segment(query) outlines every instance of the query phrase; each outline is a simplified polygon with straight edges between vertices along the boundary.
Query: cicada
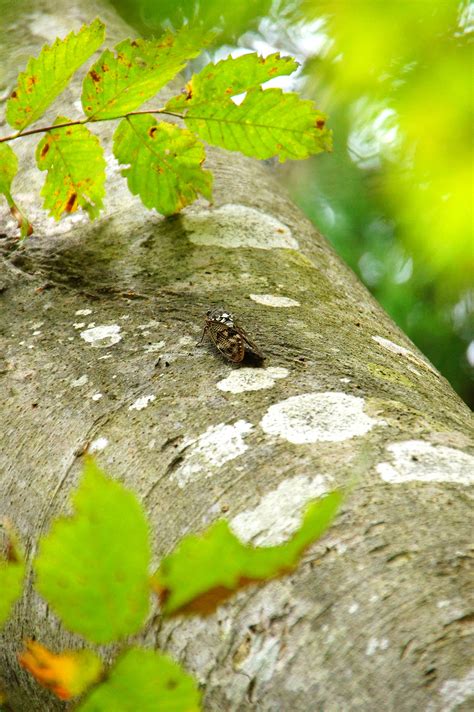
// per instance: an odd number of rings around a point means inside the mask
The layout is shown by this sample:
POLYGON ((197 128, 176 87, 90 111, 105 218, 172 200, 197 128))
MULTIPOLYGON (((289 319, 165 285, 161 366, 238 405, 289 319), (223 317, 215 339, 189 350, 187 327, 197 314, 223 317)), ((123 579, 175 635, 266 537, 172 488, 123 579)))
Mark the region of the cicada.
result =
POLYGON ((207 311, 201 343, 205 335, 207 335, 222 355, 231 362, 240 363, 246 358, 250 361, 259 364, 266 358, 258 347, 249 337, 242 327, 237 323, 233 315, 222 308, 215 308, 207 311))

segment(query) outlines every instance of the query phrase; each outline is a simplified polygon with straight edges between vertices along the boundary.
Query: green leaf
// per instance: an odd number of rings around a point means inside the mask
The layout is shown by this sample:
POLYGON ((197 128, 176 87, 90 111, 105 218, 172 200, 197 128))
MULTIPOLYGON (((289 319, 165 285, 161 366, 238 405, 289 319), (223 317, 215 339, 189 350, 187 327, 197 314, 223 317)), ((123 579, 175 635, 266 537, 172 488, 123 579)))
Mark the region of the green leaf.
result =
POLYGON ((63 40, 57 39, 52 46, 44 46, 37 58, 30 58, 25 72, 19 74, 17 86, 8 100, 7 104, 6 117, 9 124, 16 129, 22 130, 40 118, 48 107, 65 88, 76 71, 98 48, 104 40, 105 34, 105 28, 102 22, 96 18, 90 25, 84 25, 77 34, 72 32, 63 40))
POLYGON ((83 82, 82 103, 85 114, 95 120, 118 117, 134 110, 156 94, 164 86, 186 65, 187 61, 196 56, 202 51, 202 34, 186 30, 175 36, 167 34, 157 41, 139 39, 133 40, 124 40, 115 47, 115 55, 111 50, 106 50, 88 72, 83 82))
POLYGON ((261 159, 267 159, 273 156, 278 156, 281 163, 287 159, 302 159, 325 150, 331 150, 331 133, 325 126, 325 115, 315 109, 311 101, 301 99, 295 93, 284 93, 279 89, 265 89, 257 88, 249 91, 241 104, 237 105, 227 100, 211 101, 196 105, 191 104, 185 114, 186 125, 208 143, 261 159))
POLYGON ((212 174, 201 167, 205 157, 204 147, 193 133, 166 122, 157 123, 155 119, 148 115, 129 117, 121 121, 115 133, 113 150, 115 155, 121 164, 130 164, 121 173, 126 177, 131 193, 139 195, 146 208, 154 208, 164 215, 174 214, 198 198, 198 192, 211 201, 212 174))
POLYGON ((216 521, 202 536, 189 535, 180 542, 174 552, 164 558, 158 570, 153 576, 152 584, 160 595, 164 614, 169 615, 181 612, 206 614, 212 611, 235 590, 245 585, 270 579, 288 572, 295 568, 303 551, 325 531, 333 519, 342 500, 342 492, 336 491, 311 504, 307 509, 301 528, 285 543, 277 546, 256 548, 242 544, 232 532, 225 520, 216 521))
POLYGON ((11 213, 16 220, 20 229, 22 238, 32 234, 33 232, 33 227, 14 200, 11 193, 11 184, 18 170, 18 159, 12 148, 5 143, 0 143, 0 193, 4 195, 10 208, 11 213))
MULTIPOLYGON (((64 212, 71 213, 82 207, 88 214, 91 219, 97 218, 103 206, 102 200, 105 193, 105 161, 102 148, 97 137, 92 134, 84 125, 74 125, 48 131, 38 145, 36 151, 37 164, 40 169, 49 171, 41 193, 44 198, 44 206, 57 221, 64 212)), ((54 124, 64 124, 71 120, 59 115, 54 124)))
POLYGON ((279 52, 263 58, 256 53, 251 53, 235 58, 230 57, 220 61, 216 64, 210 63, 191 79, 187 85, 185 93, 174 98, 165 106, 169 110, 181 110, 190 106, 203 102, 222 99, 228 99, 243 92, 248 91, 278 76, 291 74, 297 69, 298 63, 292 57, 281 57, 279 52))
POLYGON ((96 687, 78 708, 79 712, 200 712, 200 694, 193 678, 184 672, 180 666, 169 657, 150 650, 132 648, 123 654, 109 673, 106 681, 96 687))
POLYGON ((39 553, 34 564, 37 575, 37 589, 61 619, 67 628, 82 635, 93 642, 102 643, 114 641, 138 631, 142 625, 149 608, 149 569, 150 551, 147 521, 140 505, 133 494, 117 482, 107 477, 92 461, 87 461, 79 488, 73 497, 75 515, 54 521, 50 533, 40 540, 39 553))
POLYGON ((7 539, 6 556, 0 552, 0 625, 3 624, 10 614, 13 604, 20 596, 22 592, 25 569, 24 558, 15 534, 11 528, 5 525, 7 539))

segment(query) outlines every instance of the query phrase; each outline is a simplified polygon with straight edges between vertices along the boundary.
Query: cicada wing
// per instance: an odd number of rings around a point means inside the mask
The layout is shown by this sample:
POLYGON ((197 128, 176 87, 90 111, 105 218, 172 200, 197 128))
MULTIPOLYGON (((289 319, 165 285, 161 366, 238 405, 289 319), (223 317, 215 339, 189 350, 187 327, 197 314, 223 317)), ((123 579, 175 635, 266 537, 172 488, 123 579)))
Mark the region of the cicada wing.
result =
POLYGON ((223 324, 212 322, 208 326, 208 334, 218 350, 230 361, 237 363, 243 360, 245 353, 245 347, 243 339, 238 331, 223 324))

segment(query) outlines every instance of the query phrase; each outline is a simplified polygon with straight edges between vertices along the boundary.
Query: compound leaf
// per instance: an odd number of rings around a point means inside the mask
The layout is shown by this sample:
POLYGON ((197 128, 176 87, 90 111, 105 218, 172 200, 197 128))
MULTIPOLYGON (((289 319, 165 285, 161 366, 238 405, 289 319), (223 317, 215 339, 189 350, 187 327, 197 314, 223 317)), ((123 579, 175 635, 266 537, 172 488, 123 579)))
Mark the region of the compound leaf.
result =
POLYGON ((47 108, 64 89, 75 72, 98 48, 104 40, 105 34, 105 27, 101 21, 96 19, 89 25, 84 25, 77 34, 72 32, 64 39, 57 39, 52 46, 44 46, 37 58, 30 58, 25 72, 20 73, 17 85, 7 102, 6 118, 9 124, 20 131, 41 117, 47 108))
POLYGON ((331 148, 331 133, 325 126, 325 115, 315 109, 311 101, 301 99, 295 93, 284 93, 279 89, 266 89, 256 88, 250 90, 241 104, 237 105, 230 100, 210 101, 195 104, 191 103, 185 114, 186 125, 208 143, 243 153, 248 156, 263 159, 278 156, 281 163, 287 159, 303 159, 309 156, 331 148))
MULTIPOLYGON (((80 207, 86 211, 91 219, 97 218, 103 206, 102 200, 105 193, 105 161, 102 148, 97 137, 92 134, 84 125, 70 125, 48 131, 38 145, 36 151, 37 164, 40 170, 47 170, 48 174, 41 192, 44 199, 44 208, 49 210, 51 215, 58 221, 63 212, 73 213, 80 207)), ((54 124, 64 124, 71 120, 59 115, 54 124)))
POLYGON ((75 511, 73 517, 57 519, 48 534, 40 540, 39 553, 34 564, 37 576, 37 589, 59 616, 67 628, 82 635, 92 642, 103 643, 114 641, 136 632, 141 627, 149 609, 149 569, 150 551, 147 521, 140 505, 133 494, 117 482, 107 477, 92 461, 87 461, 79 488, 73 496, 75 511))
POLYGON ((227 99, 254 88, 278 76, 291 74, 297 69, 298 63, 292 57, 281 57, 279 52, 263 58, 256 53, 249 53, 236 58, 229 57, 220 61, 216 64, 210 63, 191 79, 187 85, 185 92, 169 101, 166 108, 170 110, 181 110, 190 106, 211 100, 227 99))
POLYGON ((23 238, 33 233, 33 227, 14 200, 11 193, 11 184, 18 170, 18 159, 12 148, 5 143, 0 143, 0 193, 4 195, 10 208, 10 212, 17 222, 21 232, 21 237, 23 238))
POLYGON ((7 619, 14 603, 21 595, 25 570, 24 558, 15 534, 9 526, 5 526, 7 539, 6 551, 5 555, 0 552, 0 626, 7 619))
POLYGON ((325 531, 333 519, 342 500, 342 492, 336 491, 309 505, 300 528, 285 544, 268 547, 254 547, 245 545, 232 533, 226 520, 218 520, 202 536, 190 535, 181 540, 174 552, 164 558, 152 580, 152 585, 159 594, 164 614, 170 615, 182 612, 205 614, 211 612, 224 600, 240 587, 270 579, 291 571, 295 568, 303 551, 325 531))
POLYGON ((58 697, 63 700, 68 700, 82 693, 98 680, 102 672, 102 662, 98 655, 90 650, 67 650, 59 654, 54 653, 36 641, 30 640, 25 642, 26 649, 18 657, 20 664, 33 675, 40 684, 50 690, 58 697))
POLYGON ((157 93, 165 85, 183 68, 190 59, 198 55, 202 50, 202 34, 185 30, 176 35, 166 34, 160 40, 127 39, 117 45, 114 52, 106 50, 88 72, 83 82, 82 103, 85 114, 94 120, 112 118, 123 115, 134 110, 157 93))
POLYGON ((79 707, 78 712, 133 712, 138 711, 145 712, 200 712, 200 694, 192 677, 185 673, 179 665, 167 656, 154 651, 137 648, 131 648, 122 655, 109 673, 106 681, 96 687, 79 707))
POLYGON ((128 117, 120 122, 114 136, 114 153, 121 164, 130 164, 121 171, 126 178, 131 192, 139 195, 146 208, 153 208, 165 215, 174 214, 197 199, 199 192, 211 201, 212 174, 201 167, 205 157, 204 147, 193 133, 166 122, 157 123, 155 119, 148 115, 128 117))

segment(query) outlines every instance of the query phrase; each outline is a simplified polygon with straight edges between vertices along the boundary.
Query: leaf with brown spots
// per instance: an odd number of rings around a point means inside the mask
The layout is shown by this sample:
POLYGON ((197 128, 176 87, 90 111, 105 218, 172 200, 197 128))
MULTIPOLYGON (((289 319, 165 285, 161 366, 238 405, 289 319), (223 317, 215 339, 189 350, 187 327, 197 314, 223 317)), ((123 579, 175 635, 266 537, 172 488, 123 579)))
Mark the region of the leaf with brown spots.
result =
POLYGON ((193 76, 187 85, 185 93, 171 99, 166 106, 168 110, 181 110, 189 106, 209 101, 227 99, 257 87, 276 77, 291 74, 298 68, 298 63, 291 57, 281 57, 278 52, 266 57, 260 56, 256 53, 249 53, 236 58, 230 57, 222 60, 215 64, 211 63, 207 65, 197 74, 193 76))
POLYGON ((113 151, 120 163, 129 166, 122 169, 122 173, 127 179, 128 187, 133 194, 138 194, 146 208, 153 208, 165 215, 174 214, 197 199, 199 193, 211 201, 212 174, 202 168, 205 157, 204 145, 191 132, 166 122, 157 123, 153 117, 144 115, 129 117, 121 121, 114 135, 113 151))
POLYGON ((20 230, 21 237, 23 238, 33 233, 33 227, 14 200, 11 193, 11 186, 14 178, 18 171, 18 160, 16 155, 9 145, 5 143, 0 143, 0 194, 4 195, 10 208, 10 211, 20 230))
POLYGON ((190 535, 182 539, 172 554, 164 558, 158 570, 152 578, 152 586, 159 595, 165 616, 181 613, 208 614, 239 588, 271 579, 292 571, 297 565, 304 550, 324 533, 335 516, 342 500, 342 492, 335 491, 309 505, 300 528, 282 545, 255 547, 243 544, 233 533, 225 520, 216 521, 202 536, 190 535))
MULTIPOLYGON (((97 218, 103 206, 102 202, 105 192, 105 162, 102 148, 97 138, 84 126, 76 125, 49 130, 38 144, 36 151, 36 159, 39 169, 48 171, 46 180, 41 193, 44 198, 44 206, 57 221, 64 212, 69 213, 75 212, 80 207, 86 211, 91 219, 97 218)), ((69 119, 61 116, 56 119, 56 124, 68 123, 69 119)))
POLYGON ((83 82, 82 103, 85 114, 95 120, 121 116, 136 109, 153 96, 182 70, 188 61, 200 54, 203 48, 202 33, 185 29, 176 35, 168 34, 157 40, 124 40, 115 47, 115 51, 105 50, 88 72, 83 82))
POLYGON ((53 101, 65 88, 76 71, 98 48, 104 40, 105 34, 105 28, 102 22, 96 18, 90 25, 84 25, 77 34, 72 32, 65 39, 57 39, 53 45, 45 45, 37 58, 30 58, 25 72, 20 73, 17 85, 7 102, 6 118, 9 124, 20 131, 40 118, 53 101))
POLYGON ((325 116, 315 108, 311 101, 304 100, 294 93, 284 93, 277 88, 264 89, 257 87, 248 91, 242 103, 237 105, 227 98, 195 103, 191 102, 187 108, 184 117, 186 125, 206 142, 233 151, 237 151, 251 157, 265 159, 277 156, 281 162, 290 159, 303 159, 323 151, 330 151, 332 147, 332 132, 325 127, 325 116))

